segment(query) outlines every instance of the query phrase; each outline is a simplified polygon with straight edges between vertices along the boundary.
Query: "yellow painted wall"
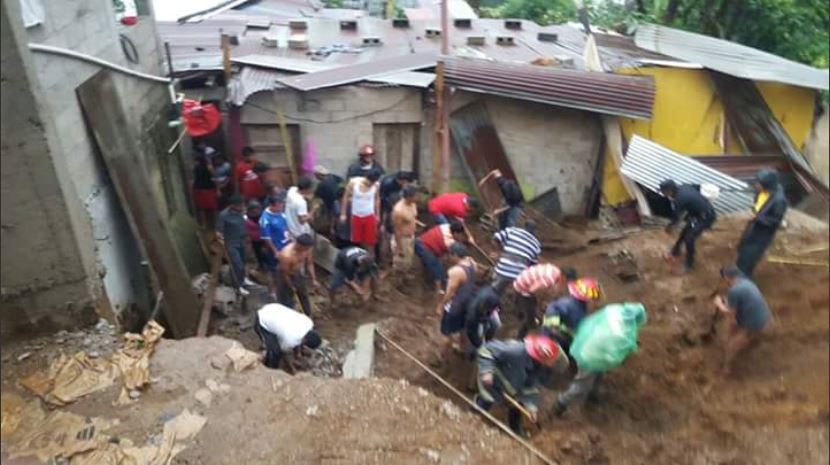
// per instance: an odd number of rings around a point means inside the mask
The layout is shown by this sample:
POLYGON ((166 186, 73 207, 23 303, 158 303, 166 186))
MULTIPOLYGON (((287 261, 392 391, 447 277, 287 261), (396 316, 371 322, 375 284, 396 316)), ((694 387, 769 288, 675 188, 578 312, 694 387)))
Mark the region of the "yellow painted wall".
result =
MULTIPOLYGON (((705 70, 656 67, 617 70, 618 74, 654 76, 656 91, 652 119, 648 120, 620 119, 621 131, 628 142, 634 134, 645 137, 679 153, 703 156, 708 155, 739 154, 743 151, 733 130, 727 128, 728 134, 722 134, 726 122, 723 105, 716 93, 714 85, 705 70)), ((758 82, 758 87, 773 113, 800 149, 811 131, 814 110, 815 94, 811 90, 780 84, 758 82)), ((610 155, 606 160, 603 187, 605 201, 612 206, 632 200, 623 187, 610 155)))

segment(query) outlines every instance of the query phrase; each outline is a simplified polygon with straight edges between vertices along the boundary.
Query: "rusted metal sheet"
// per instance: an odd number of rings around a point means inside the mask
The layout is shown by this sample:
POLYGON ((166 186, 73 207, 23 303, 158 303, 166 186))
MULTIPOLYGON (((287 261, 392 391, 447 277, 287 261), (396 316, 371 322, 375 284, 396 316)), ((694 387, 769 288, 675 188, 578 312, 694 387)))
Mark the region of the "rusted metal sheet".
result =
MULTIPOLYGON (((495 169, 499 169, 505 178, 516 180, 516 176, 511 166, 504 150, 497 132, 490 119, 488 111, 483 103, 478 102, 466 106, 458 110, 451 115, 449 124, 455 152, 460 156, 469 174, 476 184, 490 172, 495 169)), ((491 181, 478 188, 479 195, 485 207, 491 212, 502 205, 502 196, 497 184, 491 181)))
POLYGON ((441 57, 445 64, 446 80, 449 85, 469 91, 530 101, 612 115, 643 119, 651 118, 655 92, 653 77, 627 76, 519 64, 497 63, 483 60, 441 57))
POLYGON ((94 137, 134 234, 139 240, 165 298, 164 315, 170 331, 177 338, 187 337, 195 334, 200 312, 197 299, 191 288, 191 281, 182 258, 170 233, 167 219, 162 216, 146 174, 141 168, 144 164, 137 146, 133 141, 138 140, 127 120, 125 111, 120 102, 111 73, 103 70, 78 88, 77 92, 90 129, 94 137))
POLYGON ((769 107, 754 82, 715 72, 710 72, 718 94, 723 102, 728 120, 737 133, 740 142, 746 152, 753 154, 770 154, 781 153, 808 172, 812 172, 812 168, 794 144, 785 130, 772 113, 769 107))
POLYGON ((741 180, 746 181, 754 178, 759 170, 763 168, 773 168, 782 173, 791 171, 789 160, 782 155, 724 155, 722 156, 691 156, 697 161, 711 168, 741 180))
POLYGON ((423 53, 402 56, 365 63, 335 68, 282 79, 278 80, 283 84, 302 91, 306 91, 352 83, 390 74, 432 67, 437 63, 437 55, 433 53, 423 53))

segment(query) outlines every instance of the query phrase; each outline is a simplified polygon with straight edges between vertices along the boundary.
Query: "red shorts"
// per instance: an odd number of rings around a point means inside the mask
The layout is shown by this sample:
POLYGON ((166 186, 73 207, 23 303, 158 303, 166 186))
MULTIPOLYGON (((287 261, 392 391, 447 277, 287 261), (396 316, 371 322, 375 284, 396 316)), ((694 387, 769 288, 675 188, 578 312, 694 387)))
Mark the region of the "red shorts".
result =
POLYGON ((201 210, 212 210, 214 211, 218 209, 218 194, 216 188, 212 189, 193 189, 193 196, 195 208, 201 210))
POLYGON ((358 244, 365 244, 373 247, 377 242, 377 219, 375 215, 371 215, 364 217, 352 216, 351 223, 351 242, 358 244))

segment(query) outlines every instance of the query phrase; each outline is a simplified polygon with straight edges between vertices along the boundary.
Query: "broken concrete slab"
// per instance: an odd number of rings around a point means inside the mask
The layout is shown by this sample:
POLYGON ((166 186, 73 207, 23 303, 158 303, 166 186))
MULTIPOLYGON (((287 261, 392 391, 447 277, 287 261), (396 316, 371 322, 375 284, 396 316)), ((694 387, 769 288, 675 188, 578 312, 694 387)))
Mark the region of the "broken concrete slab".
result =
POLYGON ((329 273, 333 273, 335 260, 339 249, 333 245, 329 239, 319 234, 316 237, 313 254, 316 265, 324 269, 329 273))
POLYGON ((360 326, 357 331, 357 335, 355 341, 355 348, 347 354, 343 367, 343 377, 349 379, 361 379, 373 376, 374 356, 374 338, 376 327, 376 323, 369 323, 360 326))

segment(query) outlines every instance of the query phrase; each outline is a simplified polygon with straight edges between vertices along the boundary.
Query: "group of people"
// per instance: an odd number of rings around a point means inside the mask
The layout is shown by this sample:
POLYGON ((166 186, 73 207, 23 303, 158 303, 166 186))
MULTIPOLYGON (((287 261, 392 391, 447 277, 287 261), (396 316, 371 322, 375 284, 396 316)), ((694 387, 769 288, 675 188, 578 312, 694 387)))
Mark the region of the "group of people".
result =
MULTIPOLYGON (((729 373, 735 356, 757 339, 770 322, 770 311, 761 291, 752 279, 755 269, 773 240, 784 219, 788 205, 778 174, 774 169, 762 169, 757 174, 754 185, 755 195, 752 210, 752 217, 747 224, 737 246, 737 258, 735 264, 724 267, 719 272, 730 288, 726 297, 716 296, 714 301, 715 309, 728 317, 729 327, 725 348, 722 370, 725 375, 729 373)), ((676 242, 666 255, 667 260, 674 262, 681 256, 681 249, 685 247, 685 260, 681 270, 688 273, 695 265, 696 241, 706 230, 711 229, 716 220, 716 213, 709 196, 705 196, 700 185, 679 185, 673 180, 665 180, 660 185, 661 193, 672 202, 673 222, 666 228, 667 234, 679 221, 686 221, 676 242)))
MULTIPOLYGON (((365 301, 379 297, 376 286, 384 272, 391 272, 406 280, 411 279, 414 257, 418 257, 434 288, 439 331, 444 340, 432 364, 440 366, 454 349, 477 361, 477 405, 487 410, 500 401, 507 404, 511 428, 520 432, 523 414, 536 421, 540 389, 551 386, 551 379, 570 375, 570 386, 556 397, 554 413, 561 416, 574 401, 596 398, 604 373, 579 366, 569 350, 582 321, 604 297, 597 279, 579 276, 576 270, 539 262, 542 250, 533 219, 521 220, 523 197, 518 185, 496 169, 481 181, 495 180, 502 193, 505 205, 496 211, 498 229, 491 240, 500 252, 494 255, 491 279, 482 279, 483 268, 473 257, 473 249, 480 251, 468 223, 482 208, 475 198, 463 192, 444 193, 430 199, 426 205, 432 225, 420 222, 417 180, 411 171, 386 174, 369 145, 359 149, 358 158, 341 178, 322 166, 315 167, 316 188, 311 178, 302 177, 287 191, 262 185, 262 190, 252 187, 260 171, 250 148, 243 150, 245 163, 236 172, 241 195, 231 195, 217 222, 217 231, 223 239, 238 287, 246 286, 245 249, 250 244, 260 267, 267 271, 272 301, 255 314, 255 328, 266 348, 266 365, 279 368, 284 353, 297 353, 304 346, 314 349, 322 342, 314 327, 308 286, 318 287, 313 259, 316 233, 310 225, 319 216, 328 220, 323 229, 339 247, 328 289, 329 302, 334 308, 340 290, 345 286, 365 301), (510 298, 522 321, 514 339, 494 339, 501 324, 501 307, 510 298), (321 209, 308 206, 316 196, 321 209)), ((716 310, 733 315, 723 364, 726 371, 734 355, 752 341, 768 322, 769 310, 751 276, 756 264, 772 240, 787 208, 776 173, 767 169, 760 173, 753 216, 739 245, 737 265, 724 267, 720 272, 730 285, 728 296, 715 298, 716 310)), ((710 200, 700 192, 700 186, 679 185, 671 180, 661 183, 660 190, 672 202, 674 215, 669 230, 683 219, 686 223, 666 259, 677 260, 685 246, 684 272, 694 269, 696 240, 715 223, 716 215, 710 200)), ((207 168, 215 184, 217 169, 207 168)), ((205 157, 196 164, 202 168, 205 157)))

